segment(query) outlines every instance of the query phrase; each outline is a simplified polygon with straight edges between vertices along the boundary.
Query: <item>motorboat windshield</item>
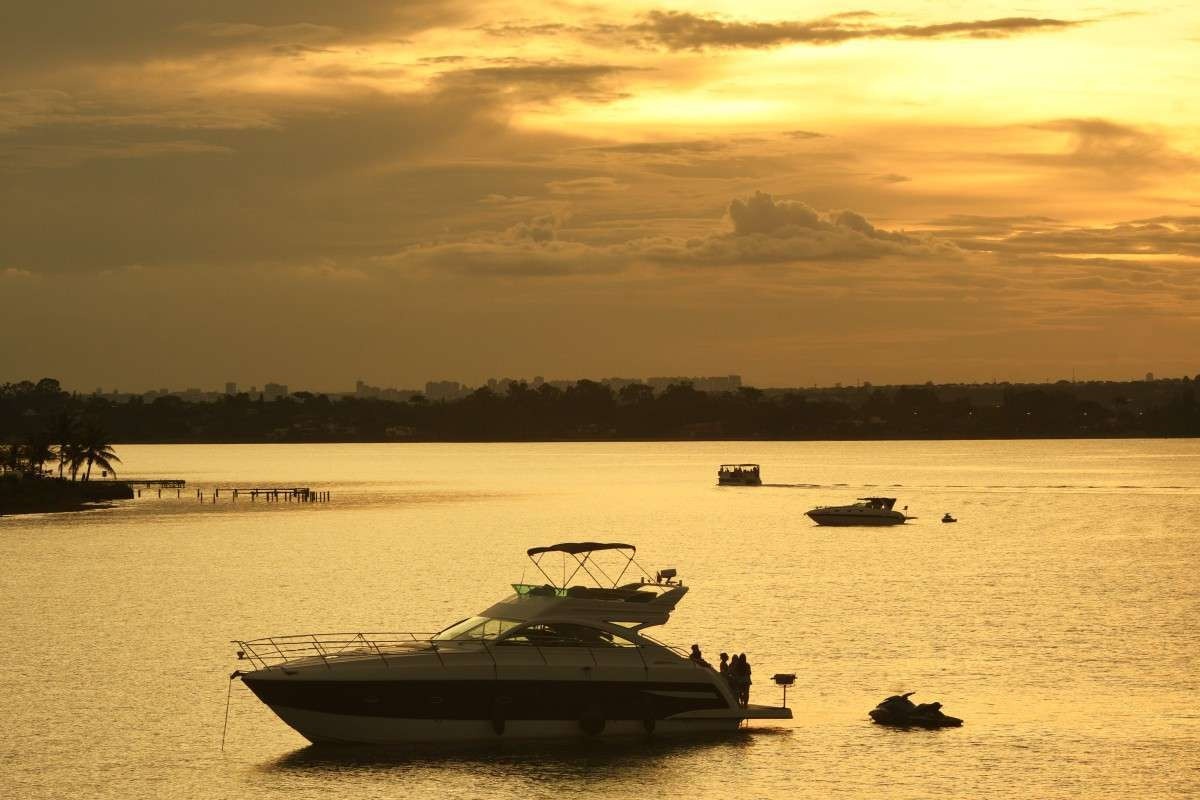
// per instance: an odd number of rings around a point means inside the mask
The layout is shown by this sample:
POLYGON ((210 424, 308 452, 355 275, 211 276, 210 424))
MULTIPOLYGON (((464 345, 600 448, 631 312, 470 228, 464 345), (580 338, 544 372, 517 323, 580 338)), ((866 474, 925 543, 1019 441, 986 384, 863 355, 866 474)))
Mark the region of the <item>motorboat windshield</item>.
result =
POLYGON ((873 497, 867 497, 865 498, 857 498, 860 502, 856 504, 869 508, 874 508, 879 509, 892 510, 897 498, 873 497))

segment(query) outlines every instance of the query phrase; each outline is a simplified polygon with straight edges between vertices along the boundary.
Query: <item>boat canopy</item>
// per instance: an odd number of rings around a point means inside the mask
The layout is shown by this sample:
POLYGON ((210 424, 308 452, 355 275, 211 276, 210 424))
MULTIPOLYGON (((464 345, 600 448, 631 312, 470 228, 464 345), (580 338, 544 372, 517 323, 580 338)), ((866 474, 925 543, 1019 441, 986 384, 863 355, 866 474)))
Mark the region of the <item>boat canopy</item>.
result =
POLYGON ((751 469, 758 470, 760 465, 752 463, 745 463, 741 464, 720 464, 720 470, 736 468, 751 469))
POLYGON ((554 552, 560 552, 574 555, 605 550, 628 550, 636 552, 636 546, 622 543, 578 542, 568 542, 548 546, 529 548, 526 556, 532 557, 543 553, 554 552))

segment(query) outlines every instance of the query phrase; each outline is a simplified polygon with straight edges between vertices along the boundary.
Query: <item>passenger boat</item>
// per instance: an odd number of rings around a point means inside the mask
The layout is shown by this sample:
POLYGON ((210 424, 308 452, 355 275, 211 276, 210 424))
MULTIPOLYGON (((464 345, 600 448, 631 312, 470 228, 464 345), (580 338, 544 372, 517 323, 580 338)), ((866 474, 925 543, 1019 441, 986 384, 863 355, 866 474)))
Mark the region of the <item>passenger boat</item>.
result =
POLYGON ((526 553, 546 581, 543 585, 513 584, 514 593, 475 616, 459 621, 436 634, 318 634, 237 641, 238 656, 253 668, 233 673, 289 726, 313 743, 385 744, 518 738, 526 739, 732 731, 747 719, 791 719, 787 707, 741 705, 725 679, 711 667, 647 636, 645 629, 664 624, 688 589, 671 568, 649 575, 635 561, 636 548, 629 544, 581 542, 531 548, 526 553), (555 581, 543 560, 562 556, 562 579, 555 581), (625 580, 635 569, 643 574, 636 580, 625 580))
POLYGON ((762 484, 759 464, 721 464, 718 471, 718 485, 758 486, 762 484))
POLYGON ((877 526, 903 524, 906 520, 915 518, 893 508, 897 498, 869 497, 860 499, 857 503, 841 506, 819 507, 807 512, 807 516, 819 525, 832 526, 877 526))

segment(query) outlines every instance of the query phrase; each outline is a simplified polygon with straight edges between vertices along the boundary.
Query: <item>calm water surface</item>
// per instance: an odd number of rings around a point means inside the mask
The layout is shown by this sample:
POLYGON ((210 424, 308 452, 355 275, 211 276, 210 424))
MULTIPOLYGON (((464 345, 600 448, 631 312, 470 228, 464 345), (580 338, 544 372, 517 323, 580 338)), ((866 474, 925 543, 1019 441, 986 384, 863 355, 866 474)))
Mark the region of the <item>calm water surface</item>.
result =
POLYGON ((686 797, 1017 797, 1024 798, 1193 797, 1200 793, 1200 532, 1200 441, 1040 441, 1004 442, 175 446, 123 446, 124 476, 186 477, 185 497, 144 498, 92 513, 0 519, 0 798, 449 798, 632 797, 658 791, 686 797), (779 700, 767 677, 781 670, 799 674, 789 698, 797 719, 718 739, 527 746, 508 742, 459 750, 385 751, 313 749, 235 682, 225 752, 219 750, 234 638, 316 631, 435 630, 490 605, 523 576, 527 546, 586 538, 633 542, 647 568, 673 566, 693 589, 658 639, 748 653, 756 669, 755 701, 779 700), (896 495, 920 519, 893 529, 816 528, 802 512, 866 494, 896 495), (871 725, 865 714, 883 696, 908 689, 967 721, 961 730, 899 732, 871 725), (268 484, 329 488, 334 500, 326 505, 198 504, 195 486, 268 484), (763 488, 716 488, 718 462, 761 461, 763 488), (946 510, 960 518, 955 526, 938 523, 946 510))

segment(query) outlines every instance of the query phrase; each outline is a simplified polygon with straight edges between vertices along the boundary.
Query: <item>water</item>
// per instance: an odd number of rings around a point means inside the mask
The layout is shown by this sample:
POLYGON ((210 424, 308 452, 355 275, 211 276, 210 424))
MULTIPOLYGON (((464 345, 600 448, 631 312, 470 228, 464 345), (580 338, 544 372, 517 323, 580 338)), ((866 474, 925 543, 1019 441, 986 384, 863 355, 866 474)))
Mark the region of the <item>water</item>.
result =
POLYGON ((403 796, 452 798, 631 797, 656 791, 684 796, 807 797, 1191 797, 1200 792, 1198 682, 1200 441, 1036 441, 1030 442, 458 444, 450 445, 119 446, 128 476, 186 477, 191 489, 91 513, 0 519, 0 731, 0 797, 359 798, 403 796), (532 746, 506 742, 463 749, 325 751, 311 747, 234 682, 226 750, 219 751, 229 672, 237 666, 229 639, 314 631, 434 630, 484 608, 522 578, 528 546, 591 538, 634 542, 647 568, 675 566, 692 589, 659 639, 747 653, 756 670, 755 702, 777 702, 772 672, 797 672, 794 722, 760 724, 741 735, 684 742, 598 742, 532 746), (845 502, 865 494, 897 496, 919 520, 891 529, 818 528, 802 515, 812 505, 845 502), (870 725, 865 713, 887 694, 914 689, 967 721, 961 730, 899 732, 870 725), (216 484, 308 485, 333 491, 329 504, 196 503, 193 488, 216 484), (764 488, 716 488, 716 464, 743 460, 763 463, 764 488), (938 523, 947 510, 960 522, 938 523))

